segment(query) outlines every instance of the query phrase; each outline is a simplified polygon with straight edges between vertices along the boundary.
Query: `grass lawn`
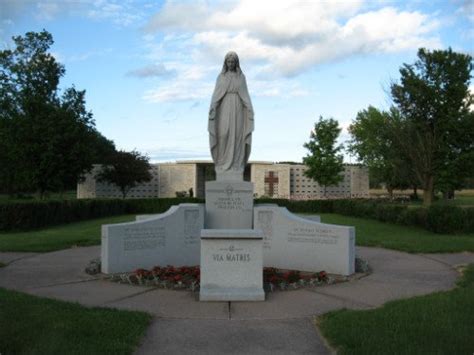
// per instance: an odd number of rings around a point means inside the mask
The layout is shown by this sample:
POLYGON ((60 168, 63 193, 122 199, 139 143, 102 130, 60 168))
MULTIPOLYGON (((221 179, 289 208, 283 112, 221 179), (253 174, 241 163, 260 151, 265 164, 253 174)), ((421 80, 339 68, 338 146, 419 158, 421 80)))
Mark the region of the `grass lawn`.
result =
POLYGON ((127 215, 123 216, 116 216, 79 222, 32 231, 24 232, 0 232, 0 251, 31 252, 45 252, 69 248, 72 246, 83 246, 96 245, 100 244, 101 228, 101 224, 108 224, 125 222, 134 220, 135 215, 127 215))
POLYGON ((100 308, 88 308, 76 304, 36 297, 21 293, 0 288, 0 354, 132 354, 144 334, 147 327, 151 321, 152 316, 146 313, 100 308))
MULTIPOLYGON (((474 207, 474 189, 466 189, 459 191, 455 191, 455 197, 453 200, 449 200, 445 201, 440 193, 437 194, 438 200, 434 201, 434 204, 447 205, 453 205, 463 207, 474 207)), ((388 197, 388 194, 386 190, 378 189, 370 189, 370 197, 378 197, 383 196, 388 197)), ((414 191, 410 190, 394 190, 394 197, 399 197, 403 196, 407 197, 414 191)), ((408 203, 410 207, 417 206, 415 207, 422 206, 423 202, 422 203, 423 190, 418 190, 418 194, 421 200, 417 201, 412 201, 408 203)), ((406 206, 406 203, 402 204, 406 206)))
POLYGON ((328 313, 318 318, 317 322, 322 333, 339 354, 469 354, 473 354, 474 348, 474 264, 470 264, 457 288, 447 292, 441 292, 387 303, 383 307, 373 310, 362 311, 342 310, 328 313))
POLYGON ((457 252, 466 251, 474 251, 474 233, 457 235, 441 234, 437 234, 418 227, 408 226, 404 226, 380 222, 375 220, 344 216, 335 214, 320 214, 323 223, 347 225, 355 226, 356 230, 356 244, 363 246, 375 246, 415 253, 457 252))
POLYGON ((462 192, 455 194, 455 198, 452 200, 445 201, 441 200, 436 201, 435 204, 443 204, 461 206, 466 206, 464 207, 470 206, 474 206, 474 195, 469 193, 460 193, 462 192))
MULTIPOLYGON (((356 244, 364 246, 377 246, 409 252, 422 252, 427 253, 446 252, 474 251, 474 234, 455 235, 437 234, 415 227, 402 226, 380 222, 369 219, 342 216, 335 214, 320 214, 324 223, 351 225, 356 227, 356 244)), ((134 215, 126 215, 85 221, 33 231, 23 232, 0 232, 0 251, 43 252, 65 249, 75 245, 79 246, 100 245, 101 224, 126 222, 134 220, 134 215)))

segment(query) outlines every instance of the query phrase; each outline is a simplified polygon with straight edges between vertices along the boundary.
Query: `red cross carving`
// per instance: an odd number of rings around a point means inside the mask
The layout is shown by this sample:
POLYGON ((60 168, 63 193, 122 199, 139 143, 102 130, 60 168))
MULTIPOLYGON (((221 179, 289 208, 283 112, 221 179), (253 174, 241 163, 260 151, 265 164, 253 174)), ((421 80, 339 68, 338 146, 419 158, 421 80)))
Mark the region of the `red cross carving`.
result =
POLYGON ((277 178, 279 177, 275 176, 273 171, 271 171, 268 173, 268 177, 265 177, 264 182, 269 184, 269 193, 271 197, 273 196, 274 192, 274 185, 278 184, 279 179, 277 178))

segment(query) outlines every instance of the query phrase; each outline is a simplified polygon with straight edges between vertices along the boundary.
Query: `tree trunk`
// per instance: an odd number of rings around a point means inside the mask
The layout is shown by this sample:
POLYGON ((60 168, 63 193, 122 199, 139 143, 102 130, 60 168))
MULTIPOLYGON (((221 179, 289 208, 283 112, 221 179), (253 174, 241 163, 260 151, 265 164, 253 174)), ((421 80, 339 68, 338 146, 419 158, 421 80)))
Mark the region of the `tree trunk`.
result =
POLYGON ((434 188, 434 179, 433 175, 426 175, 425 180, 424 189, 423 200, 423 204, 426 206, 430 206, 433 200, 434 188))
POLYGON ((418 200, 416 199, 418 199, 417 186, 414 186, 413 189, 413 193, 414 199, 418 200))
POLYGON ((452 189, 448 190, 443 192, 443 200, 447 201, 450 200, 454 199, 454 190, 452 189))
POLYGON ((389 194, 390 201, 391 200, 393 200, 393 187, 392 187, 389 185, 387 185, 387 191, 389 194))

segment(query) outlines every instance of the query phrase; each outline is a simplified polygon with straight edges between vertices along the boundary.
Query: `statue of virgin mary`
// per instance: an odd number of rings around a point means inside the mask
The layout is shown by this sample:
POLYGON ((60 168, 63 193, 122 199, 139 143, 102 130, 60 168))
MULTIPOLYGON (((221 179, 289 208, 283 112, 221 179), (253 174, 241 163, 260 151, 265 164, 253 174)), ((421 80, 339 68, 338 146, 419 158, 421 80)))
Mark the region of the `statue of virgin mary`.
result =
POLYGON ((223 68, 217 79, 210 106, 208 127, 211 153, 215 166, 217 181, 243 181, 243 173, 251 151, 251 137, 254 126, 254 115, 252 105, 248 91, 245 77, 240 68, 238 55, 234 52, 228 52, 225 57, 223 68))

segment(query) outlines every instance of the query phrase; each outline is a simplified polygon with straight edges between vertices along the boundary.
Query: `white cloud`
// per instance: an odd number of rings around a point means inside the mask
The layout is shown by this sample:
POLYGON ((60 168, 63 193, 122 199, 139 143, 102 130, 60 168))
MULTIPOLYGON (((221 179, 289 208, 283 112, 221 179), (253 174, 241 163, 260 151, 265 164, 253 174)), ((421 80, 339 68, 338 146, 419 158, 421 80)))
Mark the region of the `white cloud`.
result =
POLYGON ((343 59, 353 55, 376 52, 385 53, 417 48, 421 46, 432 47, 440 45, 440 39, 432 33, 440 24, 429 15, 416 11, 401 11, 393 7, 386 7, 364 12, 363 1, 352 1, 314 2, 293 0, 289 1, 273 1, 270 7, 269 3, 246 0, 236 2, 222 2, 211 6, 204 2, 194 3, 180 3, 168 1, 158 13, 151 19, 146 27, 149 32, 162 32, 166 34, 168 41, 172 41, 174 36, 184 35, 191 36, 195 51, 203 53, 200 57, 219 58, 230 49, 237 51, 241 57, 249 61, 261 62, 261 71, 283 76, 294 76, 325 62, 343 59))
POLYGON ((147 27, 151 31, 164 29, 194 31, 206 31, 218 29, 239 31, 244 29, 257 34, 263 38, 288 39, 321 33, 326 33, 336 25, 335 19, 352 15, 360 8, 362 1, 358 0, 351 1, 315 2, 296 0, 274 0, 271 4, 249 0, 243 0, 236 2, 223 1, 211 6, 205 2, 189 3, 166 2, 161 11, 152 18, 147 27))
MULTIPOLYGON (((214 79, 213 75, 218 75, 215 67, 206 66, 201 63, 196 64, 184 57, 174 60, 165 60, 162 64, 168 71, 172 73, 172 77, 167 81, 162 81, 159 87, 146 91, 143 97, 146 101, 151 102, 183 101, 190 100, 195 101, 211 97, 214 86, 214 79)), ((160 56, 167 51, 160 49, 160 56)))
POLYGON ((152 77, 168 77, 173 75, 176 74, 176 70, 171 70, 161 63, 157 63, 159 64, 152 64, 144 67, 129 71, 127 74, 129 76, 133 76, 141 78, 152 77))
POLYGON ((51 20, 59 13, 60 9, 60 4, 57 2, 40 2, 36 4, 37 8, 38 11, 36 16, 40 19, 47 20, 51 20))
POLYGON ((103 57, 113 52, 113 48, 104 48, 100 49, 92 50, 84 52, 68 55, 64 55, 63 53, 54 51, 53 50, 52 54, 58 62, 64 63, 71 62, 80 62, 88 60, 94 58, 103 57))
POLYGON ((213 85, 209 83, 196 81, 186 80, 179 78, 179 79, 161 86, 155 89, 149 90, 145 92, 144 99, 149 102, 183 101, 188 100, 199 100, 210 97, 212 95, 213 85))
POLYGON ((10 22, 21 16, 27 4, 23 1, 0 1, 0 20, 2 21, 6 21, 10 22))
POLYGON ((315 94, 303 88, 299 84, 295 82, 291 79, 279 79, 270 81, 254 79, 249 87, 249 89, 251 96, 259 97, 281 97, 286 98, 301 97, 310 95, 315 94))
POLYGON ((14 21, 20 17, 32 15, 38 19, 46 21, 50 21, 58 17, 71 14, 83 16, 97 20, 106 20, 120 26, 138 25, 142 25, 146 15, 142 9, 131 1, 109 0, 5 0, 0 1, 0 20, 8 19, 14 21))
POLYGON ((128 26, 140 23, 143 20, 144 14, 131 4, 127 1, 105 0, 99 0, 93 2, 94 8, 86 13, 89 18, 100 20, 110 20, 115 24, 121 26, 128 26))
POLYGON ((167 146, 169 147, 156 148, 152 148, 145 151, 150 158, 151 162, 155 163, 160 162, 167 162, 179 160, 187 160, 191 159, 202 160, 210 160, 210 155, 209 150, 205 148, 199 147, 195 149, 186 149, 175 147, 167 146))
POLYGON ((469 21, 474 22, 474 1, 472 0, 463 0, 462 2, 461 0, 461 5, 457 12, 457 13, 466 17, 469 21))

